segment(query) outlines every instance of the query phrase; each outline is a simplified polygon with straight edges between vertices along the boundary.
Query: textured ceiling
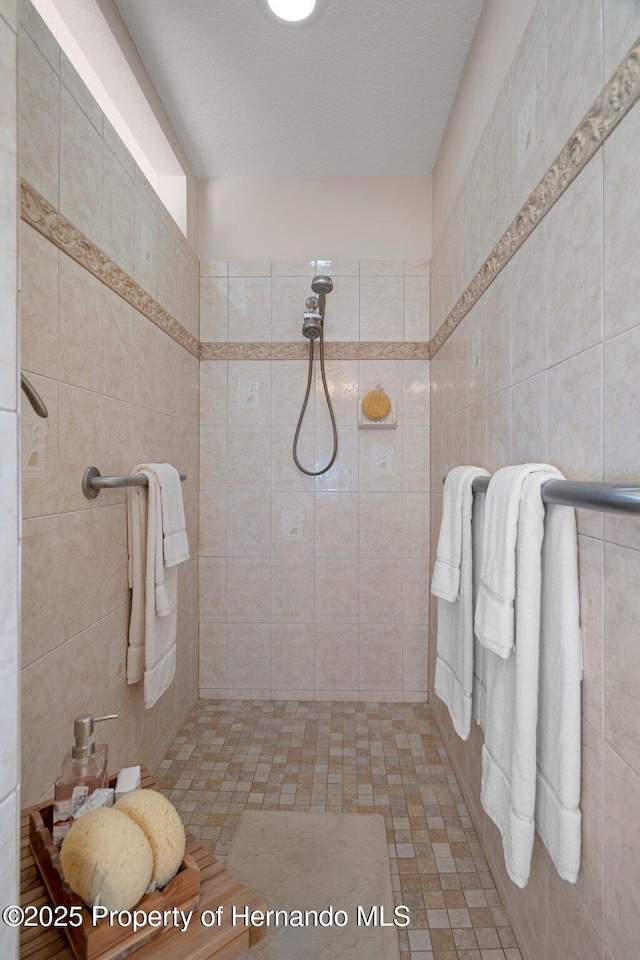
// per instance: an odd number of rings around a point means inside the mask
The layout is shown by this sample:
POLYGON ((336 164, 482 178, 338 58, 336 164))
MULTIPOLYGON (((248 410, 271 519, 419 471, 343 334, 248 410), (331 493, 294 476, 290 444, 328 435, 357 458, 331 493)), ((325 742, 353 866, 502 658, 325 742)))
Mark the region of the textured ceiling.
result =
POLYGON ((432 171, 453 99, 483 0, 329 0, 321 18, 305 28, 291 29, 268 20, 254 0, 115 0, 198 176, 230 178, 262 177, 398 176, 428 174, 432 171))

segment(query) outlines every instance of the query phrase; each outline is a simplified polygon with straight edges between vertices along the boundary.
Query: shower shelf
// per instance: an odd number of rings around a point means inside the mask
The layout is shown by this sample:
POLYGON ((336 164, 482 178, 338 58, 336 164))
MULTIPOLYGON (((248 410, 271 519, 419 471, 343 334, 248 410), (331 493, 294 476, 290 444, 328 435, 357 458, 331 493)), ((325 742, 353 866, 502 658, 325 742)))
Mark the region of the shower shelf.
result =
POLYGON ((378 429, 389 429, 396 430, 398 425, 395 409, 392 405, 391 411, 384 420, 378 421, 373 421, 366 417, 360 408, 358 410, 358 429, 378 429))

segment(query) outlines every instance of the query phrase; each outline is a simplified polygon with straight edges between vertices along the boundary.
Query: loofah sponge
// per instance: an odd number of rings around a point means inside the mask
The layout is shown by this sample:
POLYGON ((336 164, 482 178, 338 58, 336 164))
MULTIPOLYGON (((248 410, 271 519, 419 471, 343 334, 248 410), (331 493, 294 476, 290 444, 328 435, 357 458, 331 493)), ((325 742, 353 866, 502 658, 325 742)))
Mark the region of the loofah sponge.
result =
POLYGON ((177 872, 184 856, 186 839, 184 827, 175 808, 162 794, 154 790, 140 789, 124 795, 116 804, 114 809, 132 819, 144 833, 153 851, 153 878, 159 889, 163 888, 177 872))
POLYGON ((389 413, 391 409, 391 400, 382 387, 376 383, 376 388, 368 392, 364 397, 361 403, 362 410, 369 419, 375 421, 379 421, 385 418, 389 413))
POLYGON ((112 808, 103 807, 89 812, 71 826, 62 844, 60 855, 62 869, 67 883, 89 906, 102 905, 111 910, 128 910, 137 904, 148 888, 153 874, 154 859, 151 847, 144 833, 133 820, 112 808))

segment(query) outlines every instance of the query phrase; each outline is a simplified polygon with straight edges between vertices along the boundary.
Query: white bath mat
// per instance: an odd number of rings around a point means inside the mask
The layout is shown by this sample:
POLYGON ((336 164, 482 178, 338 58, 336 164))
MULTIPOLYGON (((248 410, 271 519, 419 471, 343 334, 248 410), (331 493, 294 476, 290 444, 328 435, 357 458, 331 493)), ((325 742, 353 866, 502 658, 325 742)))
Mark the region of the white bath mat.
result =
POLYGON ((231 873, 264 899, 269 909, 288 911, 325 910, 331 906, 336 910, 346 911, 350 922, 345 926, 269 926, 266 937, 240 959, 249 960, 400 960, 396 927, 358 925, 358 906, 368 915, 373 904, 384 908, 384 921, 393 921, 394 901, 384 819, 378 815, 246 811, 242 815, 227 858, 227 866, 231 873))

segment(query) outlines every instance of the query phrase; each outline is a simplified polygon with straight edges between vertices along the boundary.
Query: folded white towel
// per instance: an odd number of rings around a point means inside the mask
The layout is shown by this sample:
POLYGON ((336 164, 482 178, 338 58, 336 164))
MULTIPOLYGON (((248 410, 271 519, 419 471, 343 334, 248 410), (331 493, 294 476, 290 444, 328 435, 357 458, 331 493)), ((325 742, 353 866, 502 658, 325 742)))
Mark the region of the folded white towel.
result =
MULTIPOLYGON (((457 466, 450 470, 445 479, 443 495, 443 509, 431 588, 432 594, 446 601, 453 602, 459 598, 461 570, 463 554, 463 529, 465 522, 463 515, 466 511, 470 534, 472 495, 472 481, 479 476, 489 476, 488 472, 481 468, 470 466, 457 466)), ((471 541, 464 546, 471 550, 471 541)))
MULTIPOLYGON (((522 500, 518 516, 516 549, 513 564, 517 571, 518 600, 515 611, 517 640, 514 654, 507 659, 486 648, 484 655, 484 677, 487 693, 487 702, 483 720, 485 739, 483 747, 481 801, 484 809, 494 822, 502 835, 505 864, 509 876, 518 887, 525 887, 528 881, 533 846, 536 787, 536 729, 538 710, 538 666, 540 631, 541 547, 544 530, 544 508, 539 489, 547 475, 538 471, 519 485, 522 500)), ((485 511, 485 535, 487 530, 487 515, 485 511)))
POLYGON ((547 505, 542 554, 542 608, 538 705, 537 756, 538 772, 536 794, 535 825, 560 876, 570 882, 576 883, 581 861, 581 813, 579 809, 581 778, 581 681, 583 668, 580 624, 577 537, 574 510, 558 505, 547 505))
POLYGON ((179 473, 174 466, 168 463, 154 463, 142 465, 145 471, 155 473, 159 484, 162 514, 162 532, 164 564, 168 567, 174 566, 189 559, 189 548, 187 535, 181 482, 179 473))
MULTIPOLYGON (((478 491, 474 495, 472 529, 472 544, 473 604, 474 611, 476 606, 480 575, 483 557, 483 536, 484 510, 486 499, 486 493, 478 491)), ((476 637, 474 629, 473 652, 473 691, 472 718, 482 727, 487 704, 486 683, 484 665, 485 650, 476 637)))
POLYGON ((459 466, 450 471, 445 481, 443 512, 431 590, 438 599, 437 657, 435 669, 434 690, 448 707, 455 731, 464 740, 468 739, 471 724, 473 689, 473 646, 473 579, 472 520, 474 513, 472 483, 477 476, 488 476, 486 469, 470 466, 459 466))
POLYGON ((528 475, 544 470, 553 477, 563 476, 556 469, 546 464, 532 464, 504 467, 495 473, 490 481, 486 497, 484 520, 484 553, 475 616, 475 629, 478 640, 487 649, 504 658, 509 657, 514 647, 515 633, 514 604, 516 593, 516 544, 522 487, 528 475))
POLYGON ((164 561, 162 496, 158 474, 153 465, 140 465, 134 470, 134 474, 143 474, 147 479, 147 487, 134 486, 127 489, 129 585, 132 590, 131 610, 127 659, 127 683, 135 683, 144 678, 144 698, 146 707, 151 707, 167 689, 175 675, 177 624, 177 571, 174 566, 167 566, 164 561))
POLYGON ((570 508, 549 505, 545 510, 540 491, 543 483, 560 475, 554 467, 541 470, 540 466, 523 481, 513 475, 521 490, 516 539, 515 572, 515 649, 508 659, 485 648, 483 659, 483 677, 488 696, 483 716, 484 738, 481 802, 502 835, 506 869, 515 884, 523 888, 528 881, 534 834, 537 829, 563 878, 575 881, 580 860, 580 692, 581 662, 578 611, 577 549, 574 512, 570 508))

